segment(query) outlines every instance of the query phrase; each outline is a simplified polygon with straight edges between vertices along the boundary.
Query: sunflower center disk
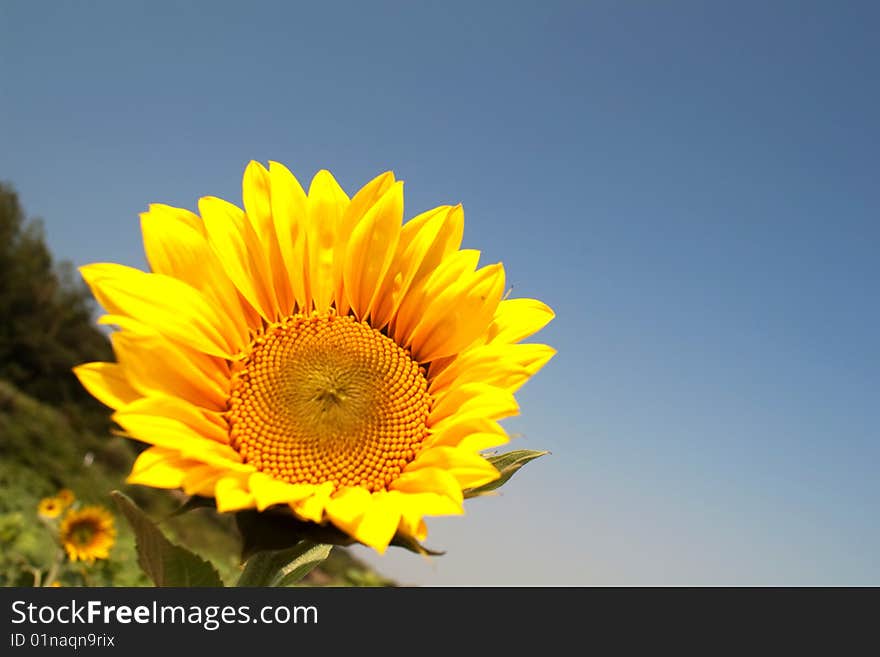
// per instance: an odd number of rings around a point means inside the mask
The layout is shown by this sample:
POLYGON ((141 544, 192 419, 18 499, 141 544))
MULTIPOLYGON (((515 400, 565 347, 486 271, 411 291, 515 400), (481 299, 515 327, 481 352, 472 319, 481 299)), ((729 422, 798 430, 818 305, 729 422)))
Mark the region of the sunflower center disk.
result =
POLYGON ((70 540, 74 543, 80 546, 86 546, 90 544, 97 530, 92 522, 80 522, 75 524, 70 530, 70 540))
POLYGON ((271 327, 255 341, 242 370, 234 377, 228 417, 232 446, 256 469, 289 483, 332 483, 336 488, 359 485, 374 491, 385 489, 415 457, 426 434, 430 401, 424 372, 405 350, 383 334, 351 317, 297 315, 271 327))

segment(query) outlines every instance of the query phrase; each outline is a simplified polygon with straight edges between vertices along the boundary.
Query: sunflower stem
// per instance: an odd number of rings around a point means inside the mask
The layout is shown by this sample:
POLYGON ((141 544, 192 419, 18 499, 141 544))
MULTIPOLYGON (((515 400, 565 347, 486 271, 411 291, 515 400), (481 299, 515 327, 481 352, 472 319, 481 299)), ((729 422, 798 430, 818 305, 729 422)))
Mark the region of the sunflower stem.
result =
POLYGON ((57 577, 64 555, 63 550, 55 550, 55 555, 52 563, 41 585, 35 583, 36 586, 50 587, 57 577))

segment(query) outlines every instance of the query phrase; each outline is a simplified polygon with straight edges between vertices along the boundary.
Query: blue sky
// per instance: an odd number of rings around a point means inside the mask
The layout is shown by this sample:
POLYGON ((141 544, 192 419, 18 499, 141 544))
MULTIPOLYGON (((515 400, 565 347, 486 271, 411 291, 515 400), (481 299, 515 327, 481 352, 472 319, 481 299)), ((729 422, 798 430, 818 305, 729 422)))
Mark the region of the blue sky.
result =
POLYGON ((367 559, 405 582, 431 584, 880 584, 878 344, 880 88, 880 8, 869 2, 290 3, 34 2, 8 0, 0 4, 0 177, 15 184, 29 213, 43 217, 53 252, 78 264, 108 260, 144 267, 137 216, 152 201, 194 208, 200 195, 240 200, 240 175, 249 159, 284 161, 302 180, 327 167, 349 191, 388 168, 406 181, 408 217, 437 204, 463 202, 466 215, 465 245, 483 250, 485 262, 504 261, 514 296, 536 296, 553 306, 559 317, 541 336, 560 353, 520 394, 522 415, 508 423, 517 447, 552 450, 552 455, 525 468, 496 498, 473 500, 465 518, 432 520, 429 544, 449 552, 430 562, 401 551, 367 559))

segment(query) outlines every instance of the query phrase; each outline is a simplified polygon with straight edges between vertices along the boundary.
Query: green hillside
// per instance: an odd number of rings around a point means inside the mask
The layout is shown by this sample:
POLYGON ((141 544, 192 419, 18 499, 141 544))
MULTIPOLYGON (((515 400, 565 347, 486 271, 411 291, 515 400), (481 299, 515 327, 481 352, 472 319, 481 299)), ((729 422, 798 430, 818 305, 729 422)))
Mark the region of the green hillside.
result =
MULTIPOLYGON (((155 519, 165 518, 161 526, 168 536, 214 562, 227 583, 237 575, 240 543, 231 518, 205 508, 169 518, 184 500, 181 493, 124 485, 124 479, 139 448, 136 443, 112 435, 108 410, 85 393, 71 372, 72 366, 86 361, 112 358, 108 339, 93 326, 93 308, 86 287, 65 267, 54 264, 38 223, 26 220, 13 188, 0 183, 0 586, 50 584, 47 577, 57 551, 52 525, 58 521, 40 519, 36 511, 40 500, 65 488, 72 490, 81 504, 100 504, 114 511, 108 492, 120 488, 155 519)), ((122 516, 115 515, 118 537, 109 557, 90 566, 68 563, 50 577, 63 585, 88 585, 137 586, 150 584, 137 565, 133 537, 122 516)), ((341 548, 335 548, 330 558, 304 582, 313 585, 384 585, 391 584, 341 548)))

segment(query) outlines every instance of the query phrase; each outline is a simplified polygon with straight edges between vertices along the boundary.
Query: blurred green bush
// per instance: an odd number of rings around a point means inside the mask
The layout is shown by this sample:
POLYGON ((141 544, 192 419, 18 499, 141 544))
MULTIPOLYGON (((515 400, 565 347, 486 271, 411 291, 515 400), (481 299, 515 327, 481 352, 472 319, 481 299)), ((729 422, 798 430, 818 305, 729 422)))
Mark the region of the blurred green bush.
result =
MULTIPOLYGON (((94 360, 113 360, 108 337, 95 327, 90 293, 69 265, 54 263, 39 222, 27 220, 13 187, 0 182, 0 586, 30 586, 44 578, 58 550, 50 531, 37 515, 38 501, 69 487, 83 504, 102 504, 115 512, 108 492, 121 488, 154 518, 168 518, 184 499, 180 493, 124 485, 124 479, 139 449, 139 444, 110 435, 109 410, 85 392, 71 372, 73 365, 94 360)), ((239 541, 231 518, 204 508, 164 521, 162 526, 171 538, 213 561, 226 581, 232 581, 238 572, 239 541)), ((57 579, 62 585, 119 586, 150 585, 136 561, 133 535, 122 517, 116 515, 117 539, 109 559, 87 566, 65 563, 57 579)), ((392 584, 338 547, 328 560, 310 575, 307 584, 371 586, 392 584)))

